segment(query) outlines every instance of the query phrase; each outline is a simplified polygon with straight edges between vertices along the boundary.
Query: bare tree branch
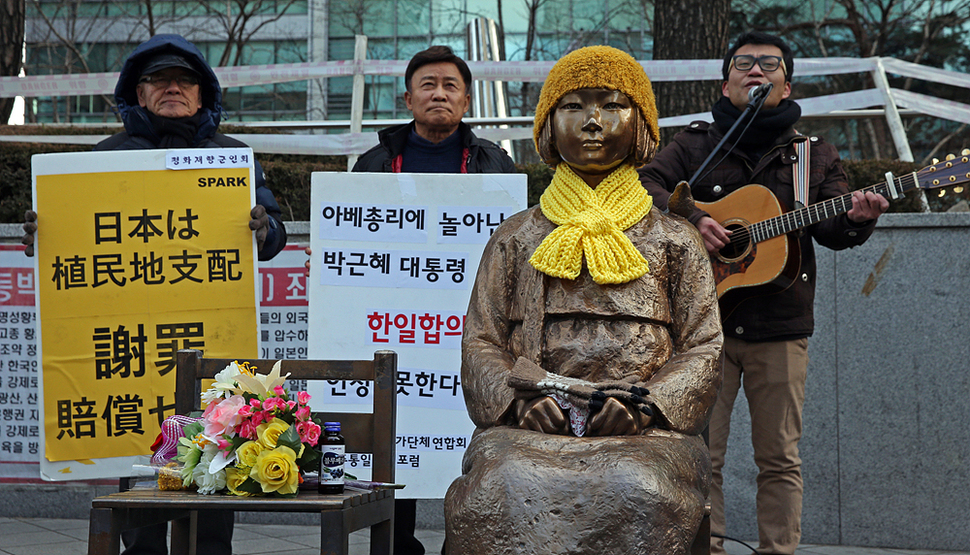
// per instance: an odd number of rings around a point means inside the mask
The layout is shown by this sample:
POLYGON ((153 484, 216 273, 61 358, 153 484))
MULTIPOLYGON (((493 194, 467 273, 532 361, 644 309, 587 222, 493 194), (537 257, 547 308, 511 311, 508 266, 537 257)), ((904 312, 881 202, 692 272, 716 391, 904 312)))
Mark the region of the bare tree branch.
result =
MULTIPOLYGON (((18 76, 21 70, 24 40, 25 0, 1 0, 0 5, 0 76, 18 76)), ((14 98, 0 98, 0 124, 6 124, 13 110, 14 98)))

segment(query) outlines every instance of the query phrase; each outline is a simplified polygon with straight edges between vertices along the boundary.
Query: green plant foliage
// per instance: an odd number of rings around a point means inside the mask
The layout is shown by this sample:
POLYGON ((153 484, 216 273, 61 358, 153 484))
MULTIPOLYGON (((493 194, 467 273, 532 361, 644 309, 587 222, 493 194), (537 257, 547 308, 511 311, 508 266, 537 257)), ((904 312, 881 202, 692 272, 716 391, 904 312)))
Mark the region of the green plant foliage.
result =
POLYGON ((346 159, 340 160, 319 161, 315 162, 302 160, 294 161, 286 161, 284 156, 278 155, 272 159, 265 162, 261 160, 267 184, 274 193, 283 213, 283 219, 289 221, 310 221, 310 177, 312 172, 327 171, 346 172, 346 159))
POLYGON ((31 156, 44 153, 89 151, 91 146, 81 145, 45 145, 30 143, 14 143, 2 142, 0 146, 0 223, 19 223, 23 222, 25 211, 32 207, 32 195, 31 156))
POLYGON ((526 173, 528 177, 528 206, 530 207, 539 204, 539 198, 548 185, 550 184, 555 170, 542 163, 526 164, 517 165, 517 169, 522 173, 526 173))

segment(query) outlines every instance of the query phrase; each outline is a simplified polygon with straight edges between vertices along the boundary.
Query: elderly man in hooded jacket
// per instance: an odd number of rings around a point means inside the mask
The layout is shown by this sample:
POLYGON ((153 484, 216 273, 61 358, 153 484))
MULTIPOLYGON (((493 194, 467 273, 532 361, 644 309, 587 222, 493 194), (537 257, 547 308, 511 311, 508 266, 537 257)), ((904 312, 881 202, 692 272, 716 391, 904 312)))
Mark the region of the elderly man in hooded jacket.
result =
MULTIPOLYGON (((182 36, 173 34, 160 34, 137 46, 125 62, 115 89, 115 98, 125 129, 97 144, 94 150, 125 150, 191 148, 230 148, 247 147, 244 143, 217 132, 222 113, 222 93, 217 77, 199 50, 182 36)), ((250 228, 256 233, 259 260, 270 260, 286 245, 286 233, 279 206, 267 185, 260 164, 255 161, 256 191, 256 205, 250 212, 250 228)), ((37 214, 29 210, 25 219, 23 244, 27 245, 26 254, 32 256, 37 214)))

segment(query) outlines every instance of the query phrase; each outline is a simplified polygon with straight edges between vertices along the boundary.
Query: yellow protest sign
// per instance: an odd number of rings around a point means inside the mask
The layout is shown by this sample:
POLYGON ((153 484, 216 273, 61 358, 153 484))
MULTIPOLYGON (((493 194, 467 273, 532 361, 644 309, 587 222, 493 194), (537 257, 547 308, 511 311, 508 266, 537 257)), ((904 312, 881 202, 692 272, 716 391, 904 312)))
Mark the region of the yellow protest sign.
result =
POLYGON ((174 414, 175 353, 181 348, 197 348, 214 357, 256 357, 258 344, 255 246, 247 215, 255 200, 252 155, 248 149, 207 150, 237 160, 237 166, 186 162, 169 156, 163 151, 138 151, 44 155, 34 157, 34 205, 38 215, 36 266, 39 350, 41 355, 44 456, 48 462, 146 455, 164 418, 174 414))

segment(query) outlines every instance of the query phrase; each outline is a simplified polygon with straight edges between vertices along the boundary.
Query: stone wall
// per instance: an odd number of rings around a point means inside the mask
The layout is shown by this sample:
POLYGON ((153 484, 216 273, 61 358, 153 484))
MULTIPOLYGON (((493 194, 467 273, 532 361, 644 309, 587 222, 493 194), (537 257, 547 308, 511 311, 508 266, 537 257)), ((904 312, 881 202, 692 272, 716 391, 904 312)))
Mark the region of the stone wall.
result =
MULTIPOLYGON (((804 484, 803 543, 951 550, 970 550, 970 487, 970 426, 970 343, 965 332, 970 317, 970 213, 884 215, 874 235, 862 247, 836 252, 818 247, 818 282, 815 308, 816 331, 809 344, 810 359, 801 451, 804 484)), ((757 539, 754 498, 757 469, 753 461, 747 403, 740 394, 732 420, 732 434, 724 473, 728 535, 742 539, 757 539)))

